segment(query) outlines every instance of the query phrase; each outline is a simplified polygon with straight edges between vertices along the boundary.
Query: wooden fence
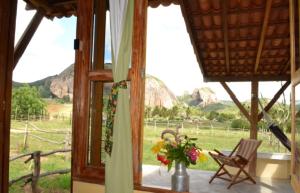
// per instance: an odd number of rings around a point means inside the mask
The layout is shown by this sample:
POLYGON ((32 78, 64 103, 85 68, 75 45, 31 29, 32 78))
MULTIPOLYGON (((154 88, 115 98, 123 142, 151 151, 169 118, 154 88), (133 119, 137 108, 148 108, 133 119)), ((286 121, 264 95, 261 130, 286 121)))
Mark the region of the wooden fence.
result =
POLYGON ((68 169, 65 169, 47 172, 42 174, 40 173, 41 169, 41 157, 45 157, 58 153, 66 153, 71 152, 71 149, 64 149, 60 150, 57 150, 45 153, 40 152, 42 151, 37 151, 20 155, 10 158, 10 162, 21 158, 28 157, 30 157, 25 161, 24 162, 25 164, 32 160, 33 160, 33 169, 32 173, 27 174, 19 177, 15 179, 10 180, 9 183, 10 186, 15 183, 22 180, 25 180, 25 184, 30 183, 31 181, 31 185, 32 193, 37 193, 38 191, 37 186, 38 188, 38 182, 40 178, 56 174, 65 174, 70 172, 72 170, 68 169))
MULTIPOLYGON (((148 121, 146 119, 144 123, 146 127, 151 128, 155 131, 159 128, 174 128, 178 127, 184 130, 191 132, 191 134, 196 134, 198 135, 201 130, 205 130, 209 131, 212 136, 216 130, 224 130, 228 135, 230 132, 241 131, 245 132, 249 131, 244 128, 231 128, 230 124, 227 122, 220 123, 220 122, 213 121, 209 120, 187 121, 170 121, 166 120, 162 121, 154 120, 148 121)), ((287 152, 286 148, 282 145, 278 139, 272 134, 268 128, 258 128, 258 133, 262 138, 268 142, 270 146, 272 146, 274 151, 277 152, 287 152)))
POLYGON ((52 144, 59 145, 64 145, 64 149, 66 149, 70 148, 72 139, 71 138, 71 130, 56 130, 50 129, 52 130, 47 130, 39 128, 35 125, 34 124, 29 122, 30 121, 25 121, 25 126, 23 130, 21 129, 11 129, 11 133, 13 134, 20 135, 24 135, 23 142, 23 148, 26 150, 28 147, 28 138, 31 137, 35 139, 40 141, 45 142, 52 144), (57 141, 45 138, 38 135, 38 133, 45 133, 52 134, 63 135, 65 136, 63 141, 57 141))

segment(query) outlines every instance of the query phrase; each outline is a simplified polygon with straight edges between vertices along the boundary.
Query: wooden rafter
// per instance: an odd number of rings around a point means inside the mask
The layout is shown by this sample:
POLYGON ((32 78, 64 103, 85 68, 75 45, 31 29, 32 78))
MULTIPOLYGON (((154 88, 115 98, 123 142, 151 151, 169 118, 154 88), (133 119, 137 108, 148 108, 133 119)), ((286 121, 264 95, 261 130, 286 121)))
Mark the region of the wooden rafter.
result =
POLYGON ((229 73, 230 69, 229 57, 229 53, 228 38, 228 29, 227 12, 227 0, 223 0, 222 18, 223 22, 223 26, 224 42, 225 56, 225 60, 227 73, 229 73))
POLYGON ((288 60, 285 64, 281 71, 281 74, 285 74, 288 69, 289 67, 290 69, 290 60, 288 60))
POLYGON ((204 81, 207 82, 223 82, 230 81, 230 82, 253 81, 257 80, 260 81, 277 81, 286 80, 286 81, 290 80, 290 75, 283 74, 281 75, 276 75, 278 76, 272 75, 266 75, 248 76, 222 76, 218 77, 212 76, 208 76, 204 77, 204 81))
POLYGON ((259 67, 260 59, 262 52, 263 47, 265 38, 265 34, 267 29, 269 17, 271 9, 272 4, 272 0, 267 0, 265 13, 262 29, 260 39, 257 55, 255 65, 255 69, 254 73, 257 73, 258 67, 259 67))
POLYGON ((31 21, 28 25, 20 39, 16 45, 14 51, 14 60, 13 69, 15 68, 20 58, 21 58, 27 47, 32 38, 41 22, 44 16, 43 15, 40 11, 37 11, 33 17, 31 21))
POLYGON ((233 101, 237 106, 243 114, 248 120, 251 124, 251 119, 249 114, 247 110, 245 108, 239 101, 236 97, 232 90, 229 87, 225 82, 220 82, 223 87, 227 92, 233 101))
MULTIPOLYGON (((274 96, 270 102, 264 107, 264 111, 267 112, 269 111, 279 98, 281 95, 286 89, 289 85, 290 85, 291 81, 287 81, 278 91, 274 96)), ((262 119, 263 115, 262 111, 258 116, 258 121, 260 121, 262 119)))

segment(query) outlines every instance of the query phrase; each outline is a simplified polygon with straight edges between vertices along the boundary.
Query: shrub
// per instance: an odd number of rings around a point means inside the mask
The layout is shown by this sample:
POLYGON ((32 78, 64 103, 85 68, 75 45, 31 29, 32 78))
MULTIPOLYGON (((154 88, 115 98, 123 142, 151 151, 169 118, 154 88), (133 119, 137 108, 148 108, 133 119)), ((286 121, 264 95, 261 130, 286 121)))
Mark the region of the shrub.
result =
POLYGON ((241 119, 235 119, 231 122, 231 126, 232 128, 241 129, 241 128, 248 129, 250 128, 250 124, 247 120, 241 119))

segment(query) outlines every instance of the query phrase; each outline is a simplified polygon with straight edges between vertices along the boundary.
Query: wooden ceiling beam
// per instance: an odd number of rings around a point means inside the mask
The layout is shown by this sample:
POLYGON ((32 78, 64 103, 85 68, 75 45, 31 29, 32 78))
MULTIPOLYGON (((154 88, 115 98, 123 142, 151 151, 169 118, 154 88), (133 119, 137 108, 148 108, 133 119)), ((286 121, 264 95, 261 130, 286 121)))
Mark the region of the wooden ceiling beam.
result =
POLYGON ((235 75, 227 76, 223 76, 219 75, 221 76, 204 76, 203 78, 205 82, 241 82, 258 81, 289 81, 291 77, 289 76, 291 75, 265 75, 239 76, 235 75))
POLYGON ((272 4, 272 0, 267 0, 266 4, 265 13, 262 29, 260 39, 257 55, 255 64, 254 73, 256 74, 258 70, 259 65, 263 47, 265 39, 265 34, 267 30, 268 25, 269 17, 271 10, 272 4))
MULTIPOLYGON (((253 40, 257 41, 258 37, 254 37, 249 36, 245 37, 242 37, 244 38, 238 37, 233 38, 235 39, 228 39, 228 41, 232 42, 249 41, 253 40)), ((210 39, 196 38, 203 43, 223 43, 224 40, 222 38, 216 39, 210 39)), ((284 35, 286 36, 280 35, 273 35, 270 37, 265 37, 264 40, 273 40, 280 39, 284 40, 285 39, 289 39, 289 35, 284 35)))
MULTIPOLYGON (((239 24, 238 26, 234 25, 229 25, 227 26, 231 29, 237 30, 244 29, 252 29, 256 27, 256 28, 261 27, 261 23, 248 23, 244 24, 239 24)), ((193 30, 197 30, 202 32, 211 31, 215 30, 213 31, 221 30, 223 29, 222 26, 221 26, 215 25, 217 26, 210 26, 209 28, 201 26, 193 26, 193 30)), ((269 21, 268 26, 272 26, 276 27, 280 25, 284 24, 288 25, 289 21, 290 20, 278 20, 274 21, 269 21)))
MULTIPOLYGON (((232 54, 232 52, 247 51, 257 51, 257 48, 246 47, 244 48, 231 48, 230 50, 232 54)), ((264 51, 280 50, 284 50, 283 49, 287 51, 288 52, 290 48, 290 46, 281 46, 279 47, 275 47, 265 48, 264 51)), ((208 49, 210 48, 203 48, 204 52, 208 52, 206 53, 213 52, 223 52, 224 50, 224 48, 208 49)))
POLYGON ((229 53, 228 38, 228 23, 227 18, 228 20, 227 9, 227 0, 223 0, 222 3, 223 1, 222 15, 223 33, 224 37, 224 41, 225 57, 225 61, 227 73, 231 72, 230 71, 229 53))
POLYGON ((27 47, 32 38, 40 24, 44 16, 40 11, 37 11, 30 22, 20 38, 14 49, 14 60, 13 69, 15 68, 20 58, 21 58, 27 47))
POLYGON ((232 90, 231 90, 227 84, 223 81, 224 82, 220 82, 223 87, 229 95, 230 97, 237 106, 242 113, 248 120, 251 124, 251 119, 249 113, 236 97, 232 90))
MULTIPOLYGON (((264 111, 267 112, 268 112, 277 101, 280 97, 282 93, 286 90, 286 88, 290 85, 291 81, 287 81, 278 91, 274 96, 270 102, 264 107, 264 111)), ((263 114, 261 111, 258 116, 258 121, 259 121, 263 118, 263 114)))
MULTIPOLYGON (((254 7, 250 9, 247 7, 248 8, 236 9, 228 10, 228 14, 234 14, 247 13, 249 14, 257 12, 264 12, 264 7, 257 7, 259 8, 254 7)), ((206 12, 199 10, 201 11, 195 11, 191 12, 191 15, 196 16, 209 16, 213 17, 214 16, 219 16, 221 14, 221 10, 210 9, 212 10, 208 11, 204 11, 206 12)), ((284 5, 280 4, 274 4, 272 8, 272 9, 276 9, 280 10, 285 8, 288 9, 289 5, 288 3, 284 5)))
POLYGON ((285 74, 286 72, 290 67, 290 60, 288 60, 285 64, 281 72, 281 74, 285 74))

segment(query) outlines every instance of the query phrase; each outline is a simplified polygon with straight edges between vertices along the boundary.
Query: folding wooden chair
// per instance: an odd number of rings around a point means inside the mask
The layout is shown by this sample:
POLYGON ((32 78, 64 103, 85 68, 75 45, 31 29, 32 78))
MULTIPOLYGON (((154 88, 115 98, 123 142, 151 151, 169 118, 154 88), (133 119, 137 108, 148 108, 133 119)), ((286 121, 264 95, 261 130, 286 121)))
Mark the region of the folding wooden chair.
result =
POLYGON ((217 150, 214 150, 216 153, 209 152, 210 156, 217 162, 220 167, 214 175, 209 182, 210 183, 216 178, 218 178, 229 181, 231 182, 227 188, 228 189, 233 185, 241 182, 247 180, 249 180, 255 184, 256 184, 255 180, 253 179, 247 171, 245 171, 245 168, 256 153, 256 151, 262 142, 257 140, 251 139, 241 139, 240 141, 233 150, 228 157, 217 150), (234 175, 229 173, 227 169, 225 167, 226 165, 231 167, 238 168, 238 172, 234 175), (241 173, 244 173, 246 177, 238 180, 238 178, 241 173), (226 175, 230 177, 228 178, 222 176, 226 174, 226 175))

